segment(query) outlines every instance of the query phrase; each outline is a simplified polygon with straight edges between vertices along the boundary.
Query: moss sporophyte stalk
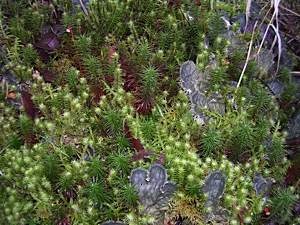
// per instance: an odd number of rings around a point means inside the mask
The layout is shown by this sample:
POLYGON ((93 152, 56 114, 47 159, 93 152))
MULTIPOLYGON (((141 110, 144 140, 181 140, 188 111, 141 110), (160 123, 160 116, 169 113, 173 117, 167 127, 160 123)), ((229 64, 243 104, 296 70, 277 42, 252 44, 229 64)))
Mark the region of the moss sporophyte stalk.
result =
POLYGON ((140 225, 265 224, 299 224, 299 159, 300 117, 299 42, 299 7, 295 1, 261 0, 257 1, 171 0, 108 0, 22 0, 14 1, 2 0, 0 7, 0 125, 0 224, 111 225, 140 225))

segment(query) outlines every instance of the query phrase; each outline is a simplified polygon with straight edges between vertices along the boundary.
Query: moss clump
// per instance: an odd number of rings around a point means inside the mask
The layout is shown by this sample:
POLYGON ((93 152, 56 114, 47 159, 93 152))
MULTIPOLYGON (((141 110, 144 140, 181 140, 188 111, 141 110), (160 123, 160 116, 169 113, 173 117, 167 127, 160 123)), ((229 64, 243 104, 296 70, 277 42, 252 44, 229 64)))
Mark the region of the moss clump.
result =
MULTIPOLYGON (((1 78, 0 123, 0 224, 100 224, 106 221, 121 221, 129 225, 158 223, 152 213, 143 213, 141 199, 129 179, 131 171, 139 167, 147 169, 154 164, 163 164, 171 181, 176 183, 177 190, 160 211, 164 212, 160 218, 167 224, 185 220, 193 224, 204 224, 210 209, 205 206, 206 197, 202 189, 208 175, 217 170, 226 176, 225 190, 218 202, 218 207, 226 212, 226 222, 233 224, 245 223, 262 224, 264 207, 271 207, 271 215, 268 219, 275 218, 282 223, 290 222, 295 214, 291 208, 298 199, 298 188, 292 191, 283 185, 287 170, 291 163, 288 157, 283 130, 298 103, 295 97, 297 87, 291 78, 291 68, 280 67, 278 78, 286 87, 280 96, 273 96, 266 84, 275 74, 274 65, 263 65, 269 58, 258 61, 256 55, 261 35, 253 35, 253 46, 255 50, 250 54, 247 67, 243 70, 251 35, 242 32, 243 20, 237 20, 236 16, 244 12, 244 1, 159 1, 155 0, 143 1, 79 1, 86 3, 84 7, 77 1, 62 0, 52 1, 3 0, 0 8, 0 74, 1 78), (180 90, 180 65, 189 60, 193 60, 199 73, 189 81, 194 90, 180 90), (253 179, 258 173, 278 184, 278 191, 258 195, 253 186, 253 179), (197 91, 205 97, 191 101, 189 91, 197 91), (210 110, 216 107, 214 97, 221 102, 222 112, 210 110), (201 126, 194 117, 196 112, 206 118, 201 126), (237 87, 242 71, 244 75, 237 87), (201 101, 212 101, 207 104, 201 101)), ((269 51, 264 44, 262 51, 269 51)))

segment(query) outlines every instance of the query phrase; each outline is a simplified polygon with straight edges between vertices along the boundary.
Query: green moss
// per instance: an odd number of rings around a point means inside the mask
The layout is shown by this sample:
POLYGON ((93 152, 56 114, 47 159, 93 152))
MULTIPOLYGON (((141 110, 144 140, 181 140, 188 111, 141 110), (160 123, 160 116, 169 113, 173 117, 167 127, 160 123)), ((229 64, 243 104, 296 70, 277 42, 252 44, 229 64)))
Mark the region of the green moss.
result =
MULTIPOLYGON (((0 115, 0 224, 57 224, 67 217, 73 224, 100 224, 108 220, 117 220, 132 224, 154 224, 153 219, 141 214, 139 197, 128 178, 132 170, 138 167, 147 168, 154 163, 163 163, 169 176, 168 180, 176 183, 177 191, 167 208, 166 220, 180 216, 198 224, 204 224, 207 210, 204 206, 205 198, 201 188, 210 172, 220 170, 226 177, 226 187, 219 204, 228 212, 228 221, 240 221, 241 216, 258 224, 265 203, 262 196, 256 194, 253 185, 253 178, 257 173, 281 183, 290 164, 286 156, 286 148, 282 131, 294 109, 288 106, 294 105, 296 89, 288 69, 281 69, 278 78, 286 87, 279 102, 273 97, 264 84, 269 76, 251 56, 239 88, 233 81, 239 80, 245 62, 250 39, 248 34, 238 33, 238 24, 233 31, 234 39, 224 38, 228 36, 223 16, 233 17, 244 11, 245 3, 241 1, 229 1, 225 2, 205 0, 196 6, 197 1, 183 1, 177 6, 168 1, 91 1, 88 7, 88 15, 84 14, 80 6, 73 7, 72 1, 62 0, 53 1, 50 5, 37 1, 32 5, 23 1, 5 1, 1 6, 0 41, 1 47, 1 74, 8 70, 17 76, 17 83, 3 81, 1 86, 0 115), (201 73, 209 77, 205 92, 207 99, 213 93, 218 92, 225 103, 225 110, 222 115, 206 109, 200 111, 210 118, 206 124, 200 125, 193 116, 189 93, 184 93, 180 87, 180 65, 187 60, 193 60, 201 73), (41 35, 41 28, 57 24, 70 31, 58 36, 60 47, 52 52, 36 50, 35 46, 41 35), (26 116, 23 108, 18 109, 18 103, 22 104, 19 94, 19 80, 32 94, 33 107, 39 109, 39 113, 33 119, 26 116), (56 76, 55 83, 43 78, 47 76, 41 68, 46 68, 56 76), (34 70, 40 72, 40 77, 32 76, 34 70), (150 155, 143 159, 146 150, 150 155)), ((289 222, 297 193, 281 187, 278 192, 271 195, 272 216, 282 222, 289 222), (289 211, 283 216, 283 208, 289 211)))

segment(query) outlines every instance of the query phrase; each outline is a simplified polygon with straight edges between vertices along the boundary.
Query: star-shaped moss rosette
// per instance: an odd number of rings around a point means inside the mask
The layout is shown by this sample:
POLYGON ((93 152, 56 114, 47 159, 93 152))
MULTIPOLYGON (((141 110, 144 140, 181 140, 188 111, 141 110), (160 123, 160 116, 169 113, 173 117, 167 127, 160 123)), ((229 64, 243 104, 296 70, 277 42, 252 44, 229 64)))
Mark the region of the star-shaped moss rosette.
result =
POLYGON ((215 93, 208 95, 207 94, 208 89, 209 75, 207 71, 203 72, 199 72, 196 67, 195 63, 192 61, 186 61, 181 65, 180 72, 180 82, 181 86, 188 96, 190 100, 191 106, 191 110, 194 117, 200 124, 206 123, 210 119, 203 111, 203 109, 207 109, 210 111, 216 112, 221 114, 225 114, 225 105, 222 97, 219 93, 215 93))
POLYGON ((165 168, 158 164, 156 164, 151 166, 149 170, 138 168, 132 171, 130 179, 131 183, 134 187, 138 193, 139 201, 143 207, 143 214, 147 214, 154 217, 157 224, 162 224, 164 219, 165 213, 169 201, 176 190, 176 186, 173 182, 167 181, 167 173, 165 168))
POLYGON ((207 210, 206 220, 207 222, 212 221, 216 222, 227 221, 226 217, 226 213, 224 209, 219 206, 219 201, 222 196, 223 196, 225 188, 226 181, 226 177, 225 176, 222 172, 218 171, 213 172, 207 176, 206 180, 202 188, 203 191, 207 197, 206 204, 205 202, 205 207, 207 210))

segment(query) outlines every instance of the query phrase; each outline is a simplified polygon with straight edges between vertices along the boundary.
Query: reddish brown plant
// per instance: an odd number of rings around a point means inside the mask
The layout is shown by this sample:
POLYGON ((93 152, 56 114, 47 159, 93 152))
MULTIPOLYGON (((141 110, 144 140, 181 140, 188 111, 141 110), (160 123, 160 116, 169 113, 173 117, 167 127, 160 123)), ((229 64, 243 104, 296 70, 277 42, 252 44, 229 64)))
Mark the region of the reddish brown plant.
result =
POLYGON ((69 219, 69 218, 66 217, 64 218, 59 221, 58 221, 57 225, 71 225, 71 223, 69 219))
POLYGON ((45 82, 52 83, 55 81, 56 77, 56 75, 50 70, 46 68, 44 68, 40 70, 40 73, 43 78, 45 82))
POLYGON ((169 0, 168 2, 168 6, 171 7, 178 8, 181 4, 181 0, 169 0))
POLYGON ((195 5, 200 6, 201 4, 201 0, 194 0, 195 5))
POLYGON ((139 95, 138 93, 134 96, 136 96, 136 100, 135 101, 134 106, 137 112, 142 115, 148 115, 151 111, 153 107, 154 103, 154 101, 152 97, 151 96, 139 95))
POLYGON ((21 96, 22 104, 27 115, 32 119, 36 118, 39 114, 39 111, 35 104, 33 103, 32 99, 32 95, 26 90, 22 90, 21 92, 21 96))
POLYGON ((150 151, 146 150, 139 139, 134 138, 127 123, 125 123, 124 128, 124 132, 125 136, 129 141, 131 145, 131 146, 135 151, 135 153, 133 157, 132 158, 133 161, 143 160, 147 158, 151 155, 150 151))
POLYGON ((134 92, 137 90, 138 84, 137 74, 133 68, 132 64, 131 66, 125 55, 121 55, 120 58, 120 65, 123 72, 124 87, 123 87, 125 91, 130 92, 134 92))
POLYGON ((91 97, 92 95, 91 101, 93 105, 97 105, 100 101, 102 96, 106 95, 105 94, 105 93, 101 84, 94 84, 96 85, 91 85, 90 87, 91 93, 91 97))

